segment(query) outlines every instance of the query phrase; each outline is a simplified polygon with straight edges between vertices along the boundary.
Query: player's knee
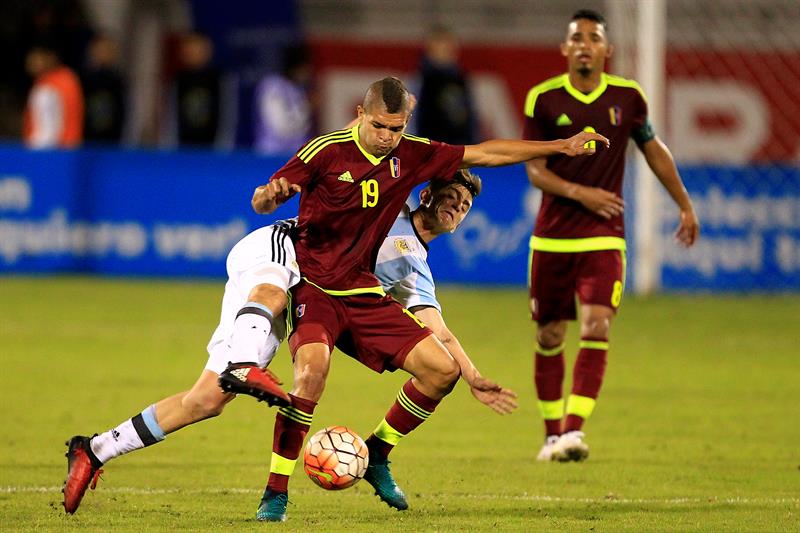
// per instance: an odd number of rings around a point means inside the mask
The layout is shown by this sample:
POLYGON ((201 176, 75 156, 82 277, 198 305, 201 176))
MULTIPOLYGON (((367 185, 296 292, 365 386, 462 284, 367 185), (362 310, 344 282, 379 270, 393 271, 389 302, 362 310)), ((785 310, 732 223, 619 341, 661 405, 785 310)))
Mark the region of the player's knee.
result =
POLYGON ((264 283, 255 286, 250 292, 248 296, 248 300, 260 303, 268 307, 275 316, 279 315, 286 307, 288 303, 288 298, 286 292, 283 288, 277 286, 269 283, 264 283))
POLYGON ((585 338, 587 337, 592 338, 607 338, 609 333, 611 320, 607 317, 601 316, 591 316, 584 320, 581 325, 581 336, 585 338))
POLYGON ((440 358, 436 365, 431 373, 431 384, 442 392, 448 393, 453 389, 460 376, 460 367, 450 354, 445 352, 440 358))
POLYGON ((184 408, 191 412, 193 419, 200 420, 217 416, 222 413, 227 402, 227 397, 221 391, 218 395, 216 392, 207 394, 199 393, 190 393, 186 395, 182 401, 184 408))
POLYGON ((295 370, 293 394, 316 401, 320 398, 324 389, 328 373, 330 356, 319 352, 318 357, 307 357, 297 358, 295 362, 295 370))
POLYGON ((564 342, 565 332, 558 329, 548 328, 540 328, 537 332, 537 341, 540 346, 547 349, 556 347, 560 345, 564 342))

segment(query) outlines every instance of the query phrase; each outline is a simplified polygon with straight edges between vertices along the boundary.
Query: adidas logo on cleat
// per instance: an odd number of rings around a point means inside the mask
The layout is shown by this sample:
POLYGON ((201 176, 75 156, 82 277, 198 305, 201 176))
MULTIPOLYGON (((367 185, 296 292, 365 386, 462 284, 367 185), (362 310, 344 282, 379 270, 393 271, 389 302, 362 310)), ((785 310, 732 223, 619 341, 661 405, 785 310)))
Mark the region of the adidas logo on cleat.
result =
POLYGON ((251 368, 242 368, 240 369, 236 369, 231 371, 230 374, 232 375, 244 383, 247 379, 248 373, 250 372, 251 368))

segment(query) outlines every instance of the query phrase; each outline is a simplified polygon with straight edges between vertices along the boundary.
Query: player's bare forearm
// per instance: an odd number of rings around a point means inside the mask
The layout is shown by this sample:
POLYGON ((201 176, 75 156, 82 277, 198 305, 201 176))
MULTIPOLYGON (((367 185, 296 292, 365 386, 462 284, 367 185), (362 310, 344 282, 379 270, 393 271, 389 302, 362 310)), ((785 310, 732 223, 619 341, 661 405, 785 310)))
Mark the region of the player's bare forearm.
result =
POLYGON ((460 367, 462 377, 469 386, 471 392, 476 399, 499 414, 508 414, 517 408, 516 393, 499 385, 493 381, 482 376, 457 339, 447 327, 440 313, 434 307, 418 307, 413 309, 414 314, 419 318, 430 328, 460 367))
POLYGON ((466 145, 465 149, 462 168, 477 166, 482 167, 489 167, 509 165, 547 156, 561 154, 573 156, 594 154, 598 142, 599 143, 609 146, 609 140, 596 133, 582 132, 570 138, 548 141, 498 140, 491 140, 475 145, 466 145))
POLYGON ((623 199, 614 193, 600 188, 582 185, 564 179, 547 168, 547 163, 545 159, 536 159, 526 164, 526 169, 530 183, 544 192, 570 199, 579 202, 586 208, 602 218, 609 219, 623 213, 625 205, 623 199))
POLYGON ((469 383, 471 378, 478 374, 477 370, 472 362, 466 354, 458 341, 452 333, 447 327, 442 316, 436 308, 432 307, 417 307, 413 309, 414 314, 424 323, 428 326, 437 338, 450 353, 459 365, 462 377, 469 383))
POLYGON ((686 246, 691 246, 696 240, 699 234, 699 222, 688 193, 681 179, 672 155, 668 148, 659 138, 655 138, 642 145, 642 151, 649 166, 669 194, 680 210, 680 223, 676 235, 679 241, 686 246))
POLYGON ((677 168, 671 153, 664 143, 657 137, 645 143, 642 149, 648 165, 681 210, 688 210, 692 209, 692 203, 679 175, 677 168))
POLYGON ((301 186, 291 183, 285 178, 281 177, 272 180, 267 184, 257 187, 254 192, 251 201, 251 205, 254 211, 259 214, 270 214, 279 206, 297 193, 301 191, 301 186))

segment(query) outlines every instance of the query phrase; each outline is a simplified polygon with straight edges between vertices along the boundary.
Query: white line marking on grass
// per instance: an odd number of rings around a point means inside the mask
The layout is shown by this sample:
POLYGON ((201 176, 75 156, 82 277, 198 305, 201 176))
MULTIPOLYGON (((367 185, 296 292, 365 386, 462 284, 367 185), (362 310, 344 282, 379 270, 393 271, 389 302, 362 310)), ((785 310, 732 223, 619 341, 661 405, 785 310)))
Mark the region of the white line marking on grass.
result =
MULTIPOLYGON (((561 497, 544 495, 522 494, 480 494, 438 493, 430 496, 439 497, 484 500, 528 501, 554 503, 620 504, 680 505, 705 503, 710 504, 748 505, 772 505, 789 504, 800 505, 800 498, 750 498, 744 497, 722 498, 715 497, 701 498, 682 497, 678 498, 623 498, 611 495, 600 498, 561 497)), ((237 494, 261 494, 262 490, 241 488, 208 488, 200 489, 129 487, 102 487, 100 491, 115 494, 155 495, 164 494, 214 495, 237 494)), ((62 486, 0 486, 0 493, 61 493, 62 486)), ((372 498, 372 493, 353 493, 359 496, 372 498)), ((293 492, 304 494, 311 492, 303 489, 293 492)))

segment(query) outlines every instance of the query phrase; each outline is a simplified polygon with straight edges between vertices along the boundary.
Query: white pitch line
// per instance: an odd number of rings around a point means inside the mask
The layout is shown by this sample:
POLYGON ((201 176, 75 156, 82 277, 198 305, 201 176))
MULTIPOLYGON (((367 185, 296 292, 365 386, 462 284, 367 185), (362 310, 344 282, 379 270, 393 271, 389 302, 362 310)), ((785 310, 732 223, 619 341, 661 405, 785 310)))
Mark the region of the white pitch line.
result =
MULTIPOLYGON (((559 497, 555 496, 524 494, 517 495, 509 494, 484 494, 438 493, 431 496, 438 497, 484 500, 499 500, 562 503, 613 504, 685 505, 690 504, 764 505, 776 505, 787 504, 800 505, 800 498, 748 498, 744 497, 726 498, 709 497, 705 498, 621 498, 613 496, 598 498, 559 497)), ((215 495, 235 494, 252 495, 261 494, 262 490, 239 488, 213 488, 199 489, 165 488, 111 487, 102 487, 100 491, 116 494, 156 495, 160 494, 215 495)), ((0 486, 0 493, 10 494, 17 493, 61 493, 62 486, 0 486)), ((353 493, 359 496, 372 497, 369 493, 353 493)), ((302 490, 298 493, 304 494, 309 491, 302 490)))

